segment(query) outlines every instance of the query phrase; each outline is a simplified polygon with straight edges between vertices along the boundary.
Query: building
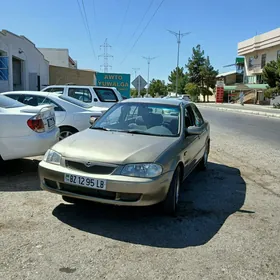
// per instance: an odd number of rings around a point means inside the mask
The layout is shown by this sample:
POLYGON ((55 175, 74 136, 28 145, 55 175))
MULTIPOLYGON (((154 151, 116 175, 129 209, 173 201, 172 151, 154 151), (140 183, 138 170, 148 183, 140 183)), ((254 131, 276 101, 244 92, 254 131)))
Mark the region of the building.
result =
POLYGON ((25 37, 21 35, 19 36, 3 29, 0 33, 0 92, 18 90, 40 90, 49 84, 49 64, 42 53, 36 48, 35 44, 25 37))
POLYGON ((69 49, 47 48, 38 48, 49 62, 49 85, 72 83, 78 85, 94 85, 96 79, 95 75, 95 71, 89 70, 78 69, 77 65, 77 61, 72 59, 69 54, 69 49))
POLYGON ((77 61, 74 60, 70 57, 68 49, 48 48, 38 48, 40 51, 49 62, 49 65, 63 67, 74 69, 77 69, 77 61))
POLYGON ((245 58, 244 79, 244 83, 253 84, 263 84, 262 75, 262 70, 267 63, 280 57, 280 28, 276 29, 268 32, 238 43, 238 55, 246 57, 245 58))

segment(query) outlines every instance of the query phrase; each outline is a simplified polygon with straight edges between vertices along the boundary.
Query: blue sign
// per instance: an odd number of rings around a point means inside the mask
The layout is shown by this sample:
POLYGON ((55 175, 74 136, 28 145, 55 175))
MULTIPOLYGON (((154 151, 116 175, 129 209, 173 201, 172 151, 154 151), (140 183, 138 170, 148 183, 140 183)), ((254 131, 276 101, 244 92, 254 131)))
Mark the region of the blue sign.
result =
POLYGON ((127 98, 131 97, 130 96, 130 74, 109 73, 108 73, 96 73, 96 84, 97 86, 114 87, 121 93, 121 95, 127 98))

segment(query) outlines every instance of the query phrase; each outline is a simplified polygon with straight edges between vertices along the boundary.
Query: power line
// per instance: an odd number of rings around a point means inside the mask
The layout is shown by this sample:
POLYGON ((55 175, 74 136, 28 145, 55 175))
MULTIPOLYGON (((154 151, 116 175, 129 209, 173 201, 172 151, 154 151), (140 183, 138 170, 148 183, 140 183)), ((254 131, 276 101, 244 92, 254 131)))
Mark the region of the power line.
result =
POLYGON ((111 69, 112 67, 113 66, 109 65, 108 60, 111 56, 112 59, 114 57, 110 54, 108 54, 108 49, 111 48, 111 45, 108 44, 107 39, 106 37, 104 44, 99 46, 101 47, 99 48, 103 48, 104 51, 102 55, 99 55, 99 57, 103 57, 104 61, 102 65, 100 65, 102 70, 103 67, 103 72, 106 73, 107 73, 109 68, 111 69))
POLYGON ((179 62, 180 48, 181 38, 186 35, 188 35, 192 32, 181 33, 180 30, 178 33, 170 30, 168 30, 171 34, 175 35, 175 36, 177 40, 178 48, 177 55, 177 59, 176 76, 176 95, 177 97, 178 89, 178 78, 179 66, 179 62))
POLYGON ((128 12, 131 2, 131 0, 129 0, 126 10, 124 15, 120 29, 118 34, 116 38, 116 40, 117 42, 122 32, 125 21, 127 16, 128 12))
POLYGON ((96 58, 96 56, 93 43, 92 40, 92 38, 89 26, 86 12, 84 2, 83 0, 82 1, 82 6, 81 8, 81 5, 79 1, 80 0, 77 0, 77 1, 79 8, 80 13, 83 20, 84 25, 86 30, 87 31, 90 43, 94 57, 96 58), (84 11, 84 15, 83 16, 83 11, 84 11), (83 10, 82 12, 82 8, 83 7, 83 10))
POLYGON ((154 0, 150 1, 150 3, 142 18, 139 23, 131 37, 131 39, 133 39, 136 33, 140 27, 142 23, 150 9, 154 2, 154 0))
POLYGON ((130 50, 122 61, 121 64, 124 62, 127 57, 131 52, 143 34, 148 27, 152 20, 155 16, 165 0, 162 0, 153 14, 148 22, 145 26, 140 34, 137 38, 130 50))

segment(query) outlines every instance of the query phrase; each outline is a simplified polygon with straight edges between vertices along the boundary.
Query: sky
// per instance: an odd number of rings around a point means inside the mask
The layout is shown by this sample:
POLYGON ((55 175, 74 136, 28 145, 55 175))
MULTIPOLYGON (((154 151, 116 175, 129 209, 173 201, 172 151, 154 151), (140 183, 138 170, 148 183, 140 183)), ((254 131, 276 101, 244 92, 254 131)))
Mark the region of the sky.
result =
POLYGON ((210 58, 211 63, 220 73, 234 70, 223 66, 234 63, 237 55, 237 43, 257 35, 280 27, 280 20, 279 16, 280 6, 280 0, 237 0, 233 1, 211 0, 190 1, 185 0, 47 0, 10 0, 1 2, 0 30, 5 29, 19 35, 24 35, 38 47, 47 48, 68 48, 71 57, 78 62, 78 68, 102 71, 100 67, 103 63, 103 58, 98 56, 103 54, 104 49, 100 48, 106 39, 111 48, 107 52, 114 57, 109 59, 109 63, 113 68, 108 72, 117 73, 130 73, 133 81, 135 74, 133 68, 141 68, 136 72, 147 80, 148 65, 144 57, 155 57, 150 63, 150 80, 154 78, 167 81, 169 73, 176 67, 177 59, 177 46, 176 37, 166 30, 170 30, 183 33, 192 32, 182 38, 180 50, 180 66, 184 67, 192 53, 192 48, 198 44, 210 58), (80 13, 86 10, 86 17, 80 13))

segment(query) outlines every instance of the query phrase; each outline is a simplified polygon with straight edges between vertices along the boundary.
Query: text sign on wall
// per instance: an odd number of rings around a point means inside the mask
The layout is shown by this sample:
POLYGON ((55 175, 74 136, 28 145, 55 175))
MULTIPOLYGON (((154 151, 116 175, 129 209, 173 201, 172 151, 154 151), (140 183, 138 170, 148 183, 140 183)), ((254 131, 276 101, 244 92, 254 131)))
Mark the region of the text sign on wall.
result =
POLYGON ((128 98, 130 97, 130 74, 109 73, 96 73, 96 84, 97 86, 116 87, 121 94, 122 95, 128 98))

